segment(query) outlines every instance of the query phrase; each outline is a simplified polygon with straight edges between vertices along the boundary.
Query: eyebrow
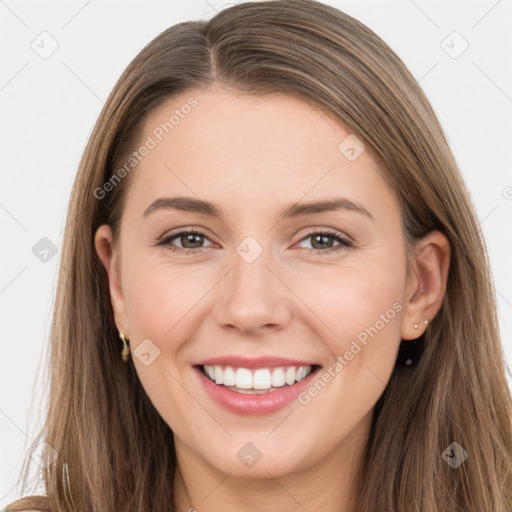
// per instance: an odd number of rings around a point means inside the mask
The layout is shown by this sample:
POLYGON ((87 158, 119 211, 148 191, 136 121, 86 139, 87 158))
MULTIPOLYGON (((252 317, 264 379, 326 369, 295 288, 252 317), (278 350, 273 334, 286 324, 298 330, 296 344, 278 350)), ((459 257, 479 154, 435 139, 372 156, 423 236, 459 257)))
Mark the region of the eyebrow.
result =
MULTIPOLYGON (((295 203, 284 208, 281 212, 281 217, 286 218, 295 218, 307 215, 329 211, 345 210, 359 213, 364 215, 373 220, 375 220, 371 213, 358 203, 342 197, 336 197, 320 201, 305 203, 295 203)), ((222 211, 220 207, 213 203, 199 199, 188 197, 178 197, 161 197, 152 202, 144 212, 142 217, 146 217, 154 212, 163 209, 173 209, 181 211, 196 213, 220 219, 222 218, 222 211)))

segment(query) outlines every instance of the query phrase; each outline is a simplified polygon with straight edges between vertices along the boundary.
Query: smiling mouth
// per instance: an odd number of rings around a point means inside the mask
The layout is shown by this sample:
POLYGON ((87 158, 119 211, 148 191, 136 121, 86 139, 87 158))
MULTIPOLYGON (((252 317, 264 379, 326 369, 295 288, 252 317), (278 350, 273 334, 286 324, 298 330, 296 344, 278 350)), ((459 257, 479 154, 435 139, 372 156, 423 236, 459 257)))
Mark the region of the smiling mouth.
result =
POLYGON ((320 367, 319 365, 301 366, 281 366, 273 368, 267 368, 249 369, 241 367, 238 368, 230 366, 212 365, 199 365, 198 367, 206 377, 219 386, 238 393, 247 394, 262 394, 277 391, 285 387, 290 387, 306 378, 310 374, 316 372, 320 367))

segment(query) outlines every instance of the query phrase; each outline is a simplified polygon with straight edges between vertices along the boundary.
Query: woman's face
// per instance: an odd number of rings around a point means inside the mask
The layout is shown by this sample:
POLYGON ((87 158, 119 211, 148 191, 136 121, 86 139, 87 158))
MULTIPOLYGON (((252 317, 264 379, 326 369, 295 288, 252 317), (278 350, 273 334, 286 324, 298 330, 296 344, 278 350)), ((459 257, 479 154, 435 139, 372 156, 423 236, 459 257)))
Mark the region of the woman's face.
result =
POLYGON ((411 339, 422 333, 412 329, 414 320, 402 306, 409 295, 404 240, 398 202, 377 171, 377 164, 358 139, 326 112, 284 94, 256 97, 217 87, 205 91, 193 90, 170 99, 146 118, 121 224, 120 241, 108 263, 103 249, 110 235, 108 226, 100 227, 95 242, 109 273, 110 288, 117 326, 129 338, 134 366, 152 403, 175 434, 178 457, 233 475, 255 477, 277 476, 308 469, 325 460, 349 460, 357 455, 367 440, 373 409, 392 373, 401 337, 411 339), (215 384, 200 367, 209 362, 215 384))

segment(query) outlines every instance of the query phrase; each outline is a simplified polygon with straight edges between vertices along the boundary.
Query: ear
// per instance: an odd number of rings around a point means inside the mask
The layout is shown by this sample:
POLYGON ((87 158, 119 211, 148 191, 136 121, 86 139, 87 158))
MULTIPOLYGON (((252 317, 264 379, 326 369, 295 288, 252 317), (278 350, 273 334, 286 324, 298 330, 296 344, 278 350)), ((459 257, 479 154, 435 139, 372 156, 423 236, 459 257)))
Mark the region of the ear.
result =
POLYGON ((104 224, 97 229, 94 239, 96 251, 101 261, 107 272, 111 303, 113 308, 114 316, 117 328, 129 339, 129 325, 126 313, 126 307, 121 284, 120 261, 118 249, 115 249, 112 245, 112 231, 109 225, 104 224))
POLYGON ((446 237, 439 231, 432 231, 423 238, 416 242, 410 262, 410 266, 407 278, 401 329, 401 337, 405 340, 415 339, 422 335, 428 325, 424 323, 426 319, 430 323, 441 307, 443 301, 447 283, 451 252, 449 243, 446 237), (414 324, 418 324, 418 328, 414 328, 414 324))

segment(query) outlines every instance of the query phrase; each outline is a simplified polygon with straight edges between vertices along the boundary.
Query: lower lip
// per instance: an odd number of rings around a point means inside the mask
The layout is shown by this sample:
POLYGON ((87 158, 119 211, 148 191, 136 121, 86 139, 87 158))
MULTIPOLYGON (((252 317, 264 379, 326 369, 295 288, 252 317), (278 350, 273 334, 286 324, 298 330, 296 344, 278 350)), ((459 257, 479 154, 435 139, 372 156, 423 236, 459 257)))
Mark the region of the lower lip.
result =
POLYGON ((310 385, 311 380, 316 374, 319 368, 317 367, 304 379, 292 385, 286 385, 268 393, 254 394, 248 394, 232 391, 223 386, 216 384, 204 374, 200 367, 193 367, 197 372, 206 391, 214 401, 229 411, 239 415, 265 415, 273 413, 283 408, 292 402, 302 392, 310 385))

